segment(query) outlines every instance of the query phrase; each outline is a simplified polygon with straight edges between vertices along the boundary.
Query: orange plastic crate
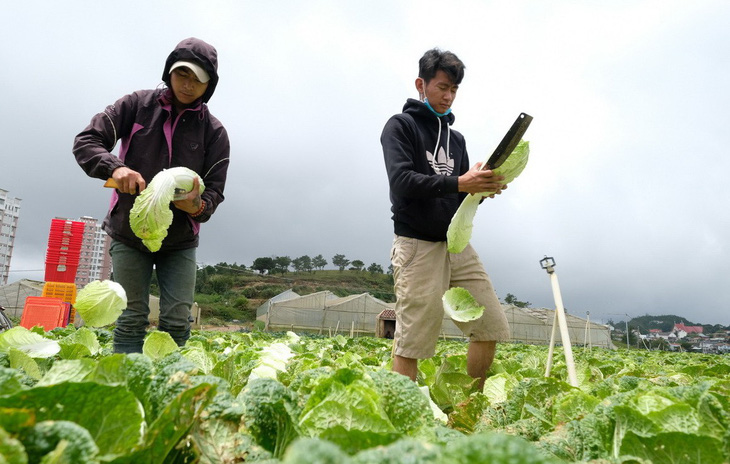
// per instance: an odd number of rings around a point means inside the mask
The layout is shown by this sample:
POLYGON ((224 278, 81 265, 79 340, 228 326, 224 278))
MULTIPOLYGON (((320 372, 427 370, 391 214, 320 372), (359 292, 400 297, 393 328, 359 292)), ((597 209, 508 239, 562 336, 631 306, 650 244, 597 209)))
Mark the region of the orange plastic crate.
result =
POLYGON ((77 289, 75 283, 63 282, 46 282, 43 288, 42 295, 44 297, 60 298, 63 301, 71 304, 71 305, 75 304, 77 289))
POLYGON ((68 304, 63 301, 59 298, 27 296, 21 319, 20 325, 30 330, 33 326, 41 326, 45 331, 49 331, 57 327, 63 327, 67 324, 69 311, 68 304))

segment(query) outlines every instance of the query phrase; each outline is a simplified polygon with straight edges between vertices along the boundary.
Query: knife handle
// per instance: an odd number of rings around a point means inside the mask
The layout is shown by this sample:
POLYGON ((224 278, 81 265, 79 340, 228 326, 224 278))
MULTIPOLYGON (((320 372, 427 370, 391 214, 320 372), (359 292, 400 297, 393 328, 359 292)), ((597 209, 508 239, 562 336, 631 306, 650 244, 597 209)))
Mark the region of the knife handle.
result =
POLYGON ((114 179, 110 177, 111 178, 108 178, 104 185, 104 187, 109 188, 118 188, 118 186, 114 179))

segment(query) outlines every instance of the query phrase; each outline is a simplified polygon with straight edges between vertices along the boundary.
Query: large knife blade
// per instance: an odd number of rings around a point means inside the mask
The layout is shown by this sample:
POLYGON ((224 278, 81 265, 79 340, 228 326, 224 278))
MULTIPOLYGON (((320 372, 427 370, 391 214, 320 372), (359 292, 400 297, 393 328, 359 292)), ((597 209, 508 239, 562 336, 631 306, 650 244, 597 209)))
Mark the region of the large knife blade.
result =
MULTIPOLYGON (((183 189, 179 188, 175 188, 173 200, 175 201, 185 199, 185 198, 189 192, 183 189)), ((104 187, 118 189, 118 185, 114 179, 110 177, 107 180, 104 185, 104 187)))
POLYGON ((529 126, 533 118, 529 115, 525 113, 520 114, 488 160, 487 163, 482 166, 481 170, 491 169, 495 169, 502 165, 514 150, 529 126))

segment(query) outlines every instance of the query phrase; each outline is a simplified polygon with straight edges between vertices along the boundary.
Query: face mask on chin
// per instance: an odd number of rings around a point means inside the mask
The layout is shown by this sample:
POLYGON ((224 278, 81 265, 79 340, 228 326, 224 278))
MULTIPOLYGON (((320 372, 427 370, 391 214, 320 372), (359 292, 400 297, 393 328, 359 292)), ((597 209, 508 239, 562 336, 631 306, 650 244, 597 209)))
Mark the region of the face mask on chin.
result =
POLYGON ((440 117, 447 115, 451 113, 451 108, 449 108, 446 112, 442 113, 437 112, 430 104, 428 101, 427 97, 424 97, 423 102, 431 112, 440 117))

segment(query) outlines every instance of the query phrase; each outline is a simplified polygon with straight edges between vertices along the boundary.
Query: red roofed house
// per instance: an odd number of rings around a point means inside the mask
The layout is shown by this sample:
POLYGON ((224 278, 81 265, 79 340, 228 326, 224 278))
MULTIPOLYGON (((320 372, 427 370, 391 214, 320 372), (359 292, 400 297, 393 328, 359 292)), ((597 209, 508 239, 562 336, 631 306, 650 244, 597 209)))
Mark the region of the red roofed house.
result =
POLYGON ((678 338, 683 338, 689 334, 703 334, 703 326, 687 326, 682 323, 675 323, 673 330, 674 333, 676 333, 678 338))

